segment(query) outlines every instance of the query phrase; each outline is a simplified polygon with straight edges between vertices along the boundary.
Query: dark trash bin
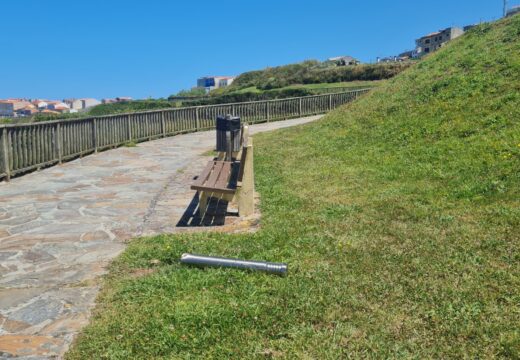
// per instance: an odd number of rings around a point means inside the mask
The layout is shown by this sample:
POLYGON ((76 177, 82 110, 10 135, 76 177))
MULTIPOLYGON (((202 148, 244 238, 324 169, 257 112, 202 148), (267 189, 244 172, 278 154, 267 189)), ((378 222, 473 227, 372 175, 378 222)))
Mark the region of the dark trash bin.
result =
POLYGON ((226 152, 229 150, 228 146, 226 133, 230 133, 229 137, 231 144, 231 152, 238 152, 240 149, 240 140, 241 136, 240 132, 241 126, 241 122, 240 117, 234 117, 230 115, 225 116, 218 116, 216 124, 216 150, 219 152, 226 152))

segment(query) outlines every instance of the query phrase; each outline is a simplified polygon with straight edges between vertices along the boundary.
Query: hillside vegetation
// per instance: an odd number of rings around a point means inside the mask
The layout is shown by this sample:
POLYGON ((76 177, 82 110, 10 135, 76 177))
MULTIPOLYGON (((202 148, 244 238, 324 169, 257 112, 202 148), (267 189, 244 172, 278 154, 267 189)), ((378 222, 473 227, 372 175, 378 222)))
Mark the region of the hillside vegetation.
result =
POLYGON ((112 265, 94 318, 67 357, 71 358, 300 358, 323 359, 352 358, 520 358, 520 130, 520 15, 492 24, 482 24, 357 101, 335 111, 316 123, 255 136, 255 165, 257 189, 261 195, 262 229, 254 234, 227 234, 207 233, 133 239, 124 254, 112 265), (226 269, 197 269, 180 266, 178 260, 183 252, 289 262, 289 276, 284 278, 226 269), (148 272, 140 278, 132 274, 148 272))
POLYGON ((230 91, 225 88, 217 89, 211 92, 209 96, 195 100, 186 101, 182 104, 187 106, 245 102, 252 101, 258 101, 280 99, 295 97, 309 96, 328 93, 333 93, 351 91, 362 89, 373 88, 381 85, 383 81, 355 81, 349 82, 334 83, 330 84, 326 83, 321 84, 293 85, 277 89, 265 90, 261 90, 255 87, 251 87, 230 91))
POLYGON ((231 85, 224 92, 232 92, 238 89, 253 87, 262 90, 267 90, 281 88, 292 85, 301 84, 309 84, 332 83, 358 81, 369 81, 389 79, 409 67, 412 63, 368 64, 352 66, 341 66, 329 65, 315 61, 307 61, 301 63, 269 68, 262 70, 247 72, 239 75, 231 85))
MULTIPOLYGON (((238 102, 255 101, 307 96, 319 94, 377 87, 384 81, 398 74, 410 66, 411 62, 403 63, 348 66, 337 66, 333 63, 313 61, 305 61, 305 62, 270 68, 263 70, 247 72, 238 76, 230 86, 211 91, 207 97, 197 99, 186 103, 192 105, 201 105, 238 102)), ((174 95, 170 99, 175 99, 174 95)))
POLYGON ((177 103, 166 100, 160 99, 152 99, 148 100, 137 100, 117 103, 105 104, 98 105, 89 110, 87 114, 89 116, 98 116, 114 114, 153 110, 173 108, 177 107, 177 103))
MULTIPOLYGON (((98 116, 190 106, 197 106, 241 102, 278 99, 313 95, 328 92, 346 91, 379 86, 384 79, 390 78, 407 68, 410 64, 394 64, 360 65, 352 67, 341 67, 325 65, 316 61, 306 61, 306 62, 244 73, 238 77, 232 86, 211 91, 210 96, 204 97, 205 90, 201 88, 194 88, 190 90, 183 90, 167 99, 157 99, 137 100, 118 103, 100 104, 83 113, 63 114, 38 114, 31 118, 17 119, 18 122, 36 122, 63 119, 74 119, 93 116, 98 116), (179 96, 187 99, 178 100, 179 96), (193 101, 188 98, 193 96, 193 101)), ((0 120, 4 123, 12 123, 12 119, 0 120)))

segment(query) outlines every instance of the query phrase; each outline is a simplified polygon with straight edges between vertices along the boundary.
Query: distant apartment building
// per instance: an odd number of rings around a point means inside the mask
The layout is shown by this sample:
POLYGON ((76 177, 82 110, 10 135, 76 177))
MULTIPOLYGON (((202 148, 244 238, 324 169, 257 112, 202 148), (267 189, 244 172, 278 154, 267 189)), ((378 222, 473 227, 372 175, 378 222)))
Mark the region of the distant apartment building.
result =
POLYGON ((451 27, 446 29, 435 32, 422 37, 416 40, 416 52, 419 58, 426 55, 439 49, 443 46, 448 42, 464 34, 464 30, 460 28, 456 27, 451 27))
POLYGON ((101 101, 91 98, 83 98, 79 99, 65 99, 64 102, 65 103, 69 106, 71 110, 79 111, 84 110, 97 105, 101 104, 101 101))
POLYGON ((14 106, 13 102, 6 100, 0 100, 0 117, 13 117, 14 115, 14 106))
POLYGON ((40 110, 47 109, 47 108, 49 104, 47 101, 43 100, 36 99, 32 101, 32 103, 33 105, 40 110))
POLYGON ((204 88, 208 91, 218 88, 225 87, 229 86, 233 82, 235 78, 234 77, 220 76, 210 76, 206 77, 198 78, 197 83, 197 87, 204 88))
POLYGON ((16 111, 15 113, 15 117, 25 117, 34 115, 38 113, 39 112, 34 105, 31 104, 27 106, 16 111))
POLYGON ((66 113, 70 111, 70 106, 67 104, 63 102, 55 101, 51 101, 53 102, 49 102, 49 104, 47 107, 48 110, 56 111, 62 113, 66 113))
POLYGON ((520 5, 516 5, 518 6, 513 6, 511 9, 507 10, 506 17, 509 17, 514 15, 518 13, 520 13, 520 5))
POLYGON ((24 117, 33 115, 39 112, 36 106, 29 101, 25 100, 22 100, 17 103, 15 107, 15 117, 24 117))
POLYGON ((34 107, 29 101, 22 99, 9 99, 5 100, 0 100, 0 117, 14 117, 19 116, 19 112, 26 108, 34 107))

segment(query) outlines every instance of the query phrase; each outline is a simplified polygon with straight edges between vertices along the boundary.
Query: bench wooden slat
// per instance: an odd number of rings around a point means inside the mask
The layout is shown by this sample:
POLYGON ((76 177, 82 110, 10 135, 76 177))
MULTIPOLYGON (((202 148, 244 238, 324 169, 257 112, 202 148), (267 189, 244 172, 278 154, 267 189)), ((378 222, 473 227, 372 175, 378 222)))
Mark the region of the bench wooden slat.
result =
POLYGON ((215 188, 220 188, 218 189, 224 188, 224 189, 228 187, 228 184, 230 179, 231 171, 231 167, 232 163, 230 162, 225 162, 222 168, 219 176, 215 184, 215 188))
POLYGON ((193 182, 192 186, 203 186, 211 172, 214 166, 215 161, 209 161, 205 168, 204 169, 201 175, 193 182))
POLYGON ((191 185, 191 189, 194 190, 209 192, 219 192, 227 194, 236 194, 236 186, 230 187, 230 179, 233 169, 233 162, 215 161, 211 161, 205 169, 201 178, 205 177, 205 180, 198 180, 191 185))
POLYGON ((216 182, 217 181, 220 174, 224 165, 224 162, 220 161, 214 161, 214 166, 211 173, 208 178, 205 184, 202 185, 205 185, 203 186, 214 187, 216 182))

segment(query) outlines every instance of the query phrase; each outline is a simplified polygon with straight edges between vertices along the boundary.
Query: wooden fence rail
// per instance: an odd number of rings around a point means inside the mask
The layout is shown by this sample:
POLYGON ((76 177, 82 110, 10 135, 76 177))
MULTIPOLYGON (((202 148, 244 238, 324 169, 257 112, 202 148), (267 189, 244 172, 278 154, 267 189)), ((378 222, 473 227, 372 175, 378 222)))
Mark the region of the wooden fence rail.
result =
POLYGON ((233 114, 241 117, 242 121, 251 124, 321 114, 352 101, 370 89, 362 89, 347 92, 274 100, 202 106, 160 110, 104 116, 71 120, 60 120, 26 124, 0 125, 0 180, 8 180, 13 176, 64 162, 78 157, 123 145, 130 142, 140 142, 178 134, 213 129, 217 115, 233 114))

